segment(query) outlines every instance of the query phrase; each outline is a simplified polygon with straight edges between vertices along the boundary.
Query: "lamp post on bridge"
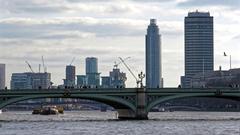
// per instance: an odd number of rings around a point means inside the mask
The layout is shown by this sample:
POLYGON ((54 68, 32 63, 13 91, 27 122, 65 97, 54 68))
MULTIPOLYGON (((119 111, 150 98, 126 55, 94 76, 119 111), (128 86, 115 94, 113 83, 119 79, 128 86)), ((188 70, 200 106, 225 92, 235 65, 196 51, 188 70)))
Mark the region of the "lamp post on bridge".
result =
MULTIPOLYGON (((229 55, 230 59, 229 63, 230 69, 231 70, 232 63, 231 60, 231 55, 229 55)), ((224 51, 224 55, 225 57, 228 56, 224 51)))

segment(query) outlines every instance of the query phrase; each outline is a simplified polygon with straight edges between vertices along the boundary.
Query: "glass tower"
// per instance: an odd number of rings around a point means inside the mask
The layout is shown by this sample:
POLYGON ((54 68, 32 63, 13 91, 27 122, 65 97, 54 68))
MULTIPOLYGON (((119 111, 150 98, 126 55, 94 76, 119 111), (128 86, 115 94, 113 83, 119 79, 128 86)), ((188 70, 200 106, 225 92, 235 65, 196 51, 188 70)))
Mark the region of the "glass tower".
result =
POLYGON ((146 38, 146 77, 146 87, 149 88, 159 88, 163 87, 162 75, 161 58, 161 36, 159 33, 159 28, 158 28, 156 19, 150 19, 150 25, 148 26, 146 38))

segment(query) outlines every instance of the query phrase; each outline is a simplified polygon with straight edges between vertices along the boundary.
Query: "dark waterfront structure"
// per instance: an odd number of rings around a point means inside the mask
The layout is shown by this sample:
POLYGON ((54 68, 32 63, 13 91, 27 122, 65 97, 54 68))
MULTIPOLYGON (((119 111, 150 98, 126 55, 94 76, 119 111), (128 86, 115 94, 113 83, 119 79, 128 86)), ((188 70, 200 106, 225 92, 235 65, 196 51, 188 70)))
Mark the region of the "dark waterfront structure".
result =
POLYGON ((215 71, 210 71, 206 72, 204 76, 202 75, 204 74, 199 73, 193 76, 191 80, 192 84, 192 87, 197 88, 202 88, 206 87, 210 88, 217 87, 240 87, 240 68, 232 69, 228 70, 221 70, 221 67, 219 70, 215 71))
POLYGON ((159 29, 157 25, 157 20, 155 19, 151 19, 150 21, 150 25, 148 26, 146 38, 146 87, 149 88, 161 88, 163 87, 162 70, 161 61, 162 63, 161 56, 161 36, 159 33, 159 29))
POLYGON ((189 12, 187 17, 185 17, 185 48, 185 76, 181 76, 181 83, 182 87, 187 88, 191 87, 192 85, 191 78, 196 74, 201 72, 204 76, 205 72, 209 72, 207 71, 213 71, 214 65, 214 42, 213 21, 213 17, 209 15, 211 14, 208 12, 201 12, 195 11, 197 12, 189 12))

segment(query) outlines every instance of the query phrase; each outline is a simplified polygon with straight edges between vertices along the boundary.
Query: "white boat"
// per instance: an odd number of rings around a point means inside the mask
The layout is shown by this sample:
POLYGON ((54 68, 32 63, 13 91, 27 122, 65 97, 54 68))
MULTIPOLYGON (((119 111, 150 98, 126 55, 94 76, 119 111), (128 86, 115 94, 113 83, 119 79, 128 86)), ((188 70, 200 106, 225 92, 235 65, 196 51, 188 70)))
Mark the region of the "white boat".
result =
POLYGON ((0 110, 0 115, 2 112, 2 110, 0 110))

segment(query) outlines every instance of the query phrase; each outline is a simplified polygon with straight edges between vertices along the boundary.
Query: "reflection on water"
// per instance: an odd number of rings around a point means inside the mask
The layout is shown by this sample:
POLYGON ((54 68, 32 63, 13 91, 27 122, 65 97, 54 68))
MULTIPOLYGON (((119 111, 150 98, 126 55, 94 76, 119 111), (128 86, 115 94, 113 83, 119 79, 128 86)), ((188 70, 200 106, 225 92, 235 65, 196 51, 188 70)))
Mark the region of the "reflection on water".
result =
POLYGON ((116 112, 108 112, 86 111, 70 111, 62 115, 51 115, 46 116, 40 115, 31 115, 31 112, 5 112, 0 115, 0 135, 39 135, 46 134, 57 135, 64 134, 77 135, 84 134, 88 135, 103 134, 110 135, 114 134, 121 135, 131 134, 136 135, 144 134, 169 135, 173 135, 177 134, 182 135, 190 134, 219 135, 239 135, 240 119, 240 113, 232 112, 168 112, 150 113, 149 116, 150 120, 138 121, 121 121, 116 119, 116 112))

